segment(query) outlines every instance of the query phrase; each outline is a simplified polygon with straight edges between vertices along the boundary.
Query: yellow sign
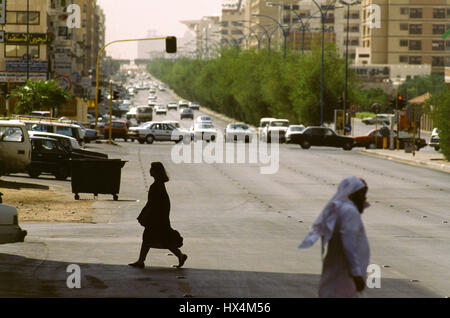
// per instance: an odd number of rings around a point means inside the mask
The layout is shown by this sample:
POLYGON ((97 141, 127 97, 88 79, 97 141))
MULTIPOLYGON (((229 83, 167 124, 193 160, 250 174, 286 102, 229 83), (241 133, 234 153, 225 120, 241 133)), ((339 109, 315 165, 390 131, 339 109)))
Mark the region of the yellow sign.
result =
MULTIPOLYGON (((30 34, 29 35, 29 44, 32 45, 47 44, 51 43, 51 36, 50 34, 40 33, 32 33, 30 34)), ((8 43, 20 44, 27 43, 27 33, 5 33, 5 42, 8 43)))

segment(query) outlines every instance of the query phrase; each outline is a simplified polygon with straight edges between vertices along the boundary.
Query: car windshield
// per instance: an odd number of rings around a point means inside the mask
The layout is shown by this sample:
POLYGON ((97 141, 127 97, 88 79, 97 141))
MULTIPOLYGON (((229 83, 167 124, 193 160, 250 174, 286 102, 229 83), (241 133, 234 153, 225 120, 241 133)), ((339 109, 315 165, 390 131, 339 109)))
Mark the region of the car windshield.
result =
POLYGON ((193 112, 189 109, 183 109, 182 112, 185 113, 191 113, 193 112))
POLYGON ((212 129, 215 127, 211 124, 198 124, 197 127, 197 129, 212 129))
POLYGON ((295 126, 288 128, 292 131, 302 131, 306 128, 302 126, 295 126))
POLYGON ((138 108, 137 111, 139 113, 152 113, 152 109, 148 107, 149 108, 138 108))
POLYGON ((287 121, 272 121, 270 124, 270 126, 275 127, 287 127, 289 126, 289 122, 287 121))
POLYGON ((232 124, 228 127, 230 127, 230 129, 240 129, 245 130, 249 129, 248 125, 238 124, 232 124))

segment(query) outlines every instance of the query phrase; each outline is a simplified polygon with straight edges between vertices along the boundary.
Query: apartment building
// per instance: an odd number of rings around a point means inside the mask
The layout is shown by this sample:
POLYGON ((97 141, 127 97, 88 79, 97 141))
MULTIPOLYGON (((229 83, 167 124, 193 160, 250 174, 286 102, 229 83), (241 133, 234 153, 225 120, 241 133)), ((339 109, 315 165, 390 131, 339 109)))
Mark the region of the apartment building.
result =
POLYGON ((365 52, 369 64, 380 64, 431 65, 432 73, 444 74, 445 66, 450 66, 450 38, 443 39, 443 35, 450 29, 450 0, 398 0, 394 1, 382 0, 362 0, 362 28, 361 45, 365 52), (373 28, 372 19, 374 12, 374 5, 378 6, 381 24, 379 28, 373 28))
MULTIPOLYGON (((220 18, 220 24, 221 44, 231 46, 240 45, 244 42, 244 38, 247 39, 248 37, 244 31, 245 29, 243 19, 244 21, 244 12, 236 8, 222 8, 222 14, 220 18)), ((255 35, 252 29, 252 34, 250 35, 255 35)), ((257 33, 255 37, 258 37, 257 33)))
POLYGON ((205 58, 212 57, 217 55, 217 51, 220 47, 221 35, 220 17, 216 16, 207 16, 202 18, 199 20, 191 20, 179 21, 186 25, 195 35, 195 39, 196 55, 205 58))

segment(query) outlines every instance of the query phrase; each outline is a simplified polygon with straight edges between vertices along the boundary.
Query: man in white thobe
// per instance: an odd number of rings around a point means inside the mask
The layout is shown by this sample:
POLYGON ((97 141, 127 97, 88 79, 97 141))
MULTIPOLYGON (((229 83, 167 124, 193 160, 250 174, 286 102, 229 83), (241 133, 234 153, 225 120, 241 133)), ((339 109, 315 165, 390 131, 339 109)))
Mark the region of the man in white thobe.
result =
POLYGON ((354 177, 348 177, 341 182, 335 195, 328 203, 314 224, 312 229, 298 248, 309 248, 321 237, 322 241, 322 257, 327 246, 327 252, 323 262, 323 266, 319 290, 319 297, 359 297, 365 286, 366 277, 370 254, 369 244, 361 218, 364 209, 370 205, 366 202, 367 185, 364 180, 354 177))

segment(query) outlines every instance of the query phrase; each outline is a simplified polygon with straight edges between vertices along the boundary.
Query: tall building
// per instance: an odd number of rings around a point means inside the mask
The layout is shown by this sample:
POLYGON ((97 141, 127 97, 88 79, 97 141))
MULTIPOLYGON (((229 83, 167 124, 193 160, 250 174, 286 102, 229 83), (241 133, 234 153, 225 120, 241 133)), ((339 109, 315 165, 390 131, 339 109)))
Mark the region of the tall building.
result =
POLYGON ((442 35, 450 29, 450 0, 430 0, 426 1, 414 0, 398 0, 394 1, 384 0, 362 0, 362 29, 361 46, 367 62, 371 64, 393 64, 416 65, 427 64, 432 66, 432 73, 443 74, 445 66, 450 66, 450 38, 443 39, 442 35), (380 14, 380 28, 374 27, 373 20, 378 10, 380 14))
POLYGON ((216 16, 206 16, 208 17, 203 17, 199 20, 191 20, 179 21, 186 25, 190 30, 194 32, 195 36, 196 51, 196 55, 205 58, 216 56, 217 49, 220 48, 221 43, 220 42, 221 38, 220 33, 221 28, 220 25, 220 17, 216 16))
POLYGON ((243 38, 248 36, 244 31, 244 16, 243 12, 237 8, 222 8, 222 14, 220 18, 220 24, 221 44, 231 46, 238 45, 243 43, 243 38))

